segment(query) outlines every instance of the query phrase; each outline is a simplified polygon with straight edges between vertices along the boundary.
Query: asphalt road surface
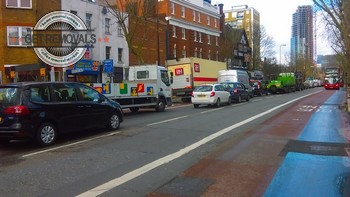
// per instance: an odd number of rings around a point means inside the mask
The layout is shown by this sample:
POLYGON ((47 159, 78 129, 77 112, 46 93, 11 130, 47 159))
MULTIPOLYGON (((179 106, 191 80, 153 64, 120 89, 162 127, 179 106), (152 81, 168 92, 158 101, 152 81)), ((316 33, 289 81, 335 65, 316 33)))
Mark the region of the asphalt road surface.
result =
POLYGON ((195 109, 189 104, 179 104, 169 108, 164 112, 158 113, 153 110, 142 110, 137 113, 126 112, 125 119, 118 131, 108 132, 100 129, 62 136, 56 145, 49 148, 40 148, 29 142, 15 142, 0 146, 0 196, 153 196, 325 196, 346 196, 348 188, 348 175, 350 170, 347 151, 349 147, 348 141, 350 137, 348 113, 342 109, 345 97, 345 91, 326 91, 322 88, 315 88, 287 94, 256 97, 248 102, 215 108, 205 106, 195 109))

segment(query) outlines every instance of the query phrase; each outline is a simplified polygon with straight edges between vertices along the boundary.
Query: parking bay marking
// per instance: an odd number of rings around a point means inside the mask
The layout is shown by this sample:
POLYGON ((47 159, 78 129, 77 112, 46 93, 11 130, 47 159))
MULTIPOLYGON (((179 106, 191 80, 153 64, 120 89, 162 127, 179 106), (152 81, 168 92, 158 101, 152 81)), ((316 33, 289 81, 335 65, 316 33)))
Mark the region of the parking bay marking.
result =
POLYGON ((168 122, 175 120, 176 120, 188 117, 188 115, 183 116, 179 117, 166 120, 154 123, 148 124, 147 125, 147 126, 151 126, 163 123, 168 122))
POLYGON ((107 182, 78 195, 76 197, 86 197, 97 196, 125 183, 146 173, 160 166, 170 162, 180 157, 201 146, 233 130, 254 120, 264 116, 280 108, 296 101, 314 94, 319 92, 314 92, 294 99, 273 108, 261 113, 251 117, 245 120, 240 122, 218 131, 190 145, 186 147, 168 155, 158 159, 139 168, 134 170, 114 179, 107 182))
POLYGON ((120 133, 122 131, 117 131, 119 132, 113 132, 108 134, 95 137, 80 141, 73 143, 71 143, 69 144, 56 147, 47 149, 40 151, 27 154, 21 156, 22 158, 23 156, 23 158, 32 156, 47 152, 48 152, 59 149, 68 147, 79 144, 94 140, 102 138, 107 137, 120 133))

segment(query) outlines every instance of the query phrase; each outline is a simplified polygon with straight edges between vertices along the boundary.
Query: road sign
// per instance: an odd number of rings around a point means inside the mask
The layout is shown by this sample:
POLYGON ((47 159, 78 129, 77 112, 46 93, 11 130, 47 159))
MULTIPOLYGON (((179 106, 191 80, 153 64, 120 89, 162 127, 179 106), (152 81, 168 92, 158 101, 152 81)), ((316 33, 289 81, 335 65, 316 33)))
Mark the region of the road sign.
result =
POLYGON ((114 72, 113 61, 112 59, 107 59, 109 60, 104 60, 103 65, 104 63, 104 72, 107 73, 112 73, 114 72))

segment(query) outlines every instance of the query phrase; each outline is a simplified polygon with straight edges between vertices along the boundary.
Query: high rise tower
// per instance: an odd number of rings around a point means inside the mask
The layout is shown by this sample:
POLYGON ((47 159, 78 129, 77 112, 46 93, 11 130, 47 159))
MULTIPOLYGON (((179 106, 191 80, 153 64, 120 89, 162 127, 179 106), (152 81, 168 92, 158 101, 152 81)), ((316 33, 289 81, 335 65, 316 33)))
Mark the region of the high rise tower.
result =
POLYGON ((306 6, 299 6, 295 13, 293 15, 292 27, 291 40, 291 58, 292 64, 296 64, 298 59, 303 59, 304 61, 311 62, 313 61, 314 42, 313 31, 313 10, 311 4, 306 6))

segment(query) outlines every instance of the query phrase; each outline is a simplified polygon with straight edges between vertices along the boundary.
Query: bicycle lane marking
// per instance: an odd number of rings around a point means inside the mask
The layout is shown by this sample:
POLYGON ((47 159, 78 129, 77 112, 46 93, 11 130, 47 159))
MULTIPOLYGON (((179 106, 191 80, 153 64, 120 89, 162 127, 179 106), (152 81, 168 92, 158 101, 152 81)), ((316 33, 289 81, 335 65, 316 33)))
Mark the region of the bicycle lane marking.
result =
MULTIPOLYGON (((346 174, 350 173, 350 160, 348 156, 341 156, 321 155, 293 152, 288 152, 284 160, 275 175, 263 196, 283 196, 287 197, 292 196, 343 196, 346 182, 349 178, 346 174)), ((345 92, 341 91, 336 91, 319 109, 315 109, 315 111, 311 118, 298 137, 298 140, 310 142, 339 143, 347 143, 348 141, 346 136, 339 128, 341 124, 341 111, 333 106, 341 104, 345 92)), ((327 146, 319 146, 313 148, 327 149, 327 146)))

